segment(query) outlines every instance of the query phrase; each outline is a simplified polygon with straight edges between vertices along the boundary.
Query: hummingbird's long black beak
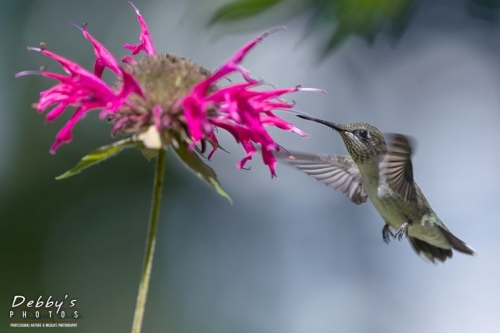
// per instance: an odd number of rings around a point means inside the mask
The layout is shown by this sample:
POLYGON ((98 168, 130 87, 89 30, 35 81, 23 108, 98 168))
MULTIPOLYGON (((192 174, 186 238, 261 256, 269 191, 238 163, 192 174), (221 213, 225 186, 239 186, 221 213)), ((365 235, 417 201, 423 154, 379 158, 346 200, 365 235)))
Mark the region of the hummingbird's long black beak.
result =
POLYGON ((341 132, 345 130, 339 125, 331 122, 330 122, 316 118, 310 117, 303 115, 297 115, 297 117, 308 120, 316 122, 327 126, 335 130, 336 131, 341 132))

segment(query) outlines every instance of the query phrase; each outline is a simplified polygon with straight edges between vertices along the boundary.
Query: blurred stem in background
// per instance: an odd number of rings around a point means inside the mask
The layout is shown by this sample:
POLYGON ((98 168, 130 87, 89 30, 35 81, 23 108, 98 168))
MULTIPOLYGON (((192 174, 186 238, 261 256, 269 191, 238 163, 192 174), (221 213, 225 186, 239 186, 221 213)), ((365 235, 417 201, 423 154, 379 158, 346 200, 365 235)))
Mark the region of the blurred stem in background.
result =
POLYGON ((142 325, 145 309, 150 280, 155 248, 157 232, 164 178, 166 159, 166 149, 160 149, 157 154, 152 197, 150 216, 147 235, 143 266, 134 316, 132 328, 132 333, 140 333, 142 325))

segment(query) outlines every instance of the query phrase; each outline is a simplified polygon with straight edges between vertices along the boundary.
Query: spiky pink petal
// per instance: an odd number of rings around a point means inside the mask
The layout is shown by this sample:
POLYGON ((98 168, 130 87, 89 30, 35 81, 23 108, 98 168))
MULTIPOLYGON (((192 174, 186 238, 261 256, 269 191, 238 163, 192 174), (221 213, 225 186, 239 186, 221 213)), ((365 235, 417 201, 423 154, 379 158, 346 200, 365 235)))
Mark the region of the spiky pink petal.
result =
POLYGON ((50 153, 54 155, 56 150, 61 144, 70 142, 72 138, 72 134, 71 132, 74 126, 75 126, 79 119, 83 117, 87 111, 94 108, 99 107, 99 103, 88 103, 77 108, 76 110, 69 120, 57 134, 55 143, 51 146, 50 153))
MULTIPOLYGON (((41 52, 46 56, 60 63, 65 72, 70 75, 75 86, 87 87, 91 87, 95 91, 105 95, 113 93, 112 89, 103 81, 98 77, 77 64, 46 49, 42 49, 41 52)), ((49 77, 48 75, 52 75, 55 77, 58 75, 54 73, 42 72, 42 75, 49 77)), ((64 80, 69 79, 68 77, 64 77, 64 80)))
POLYGON ((126 55, 122 57, 121 62, 125 63, 126 64, 132 65, 138 62, 133 58, 133 57, 129 55, 126 55))
POLYGON ((93 74, 75 63, 44 48, 31 48, 60 63, 62 67, 69 76, 44 70, 40 71, 40 75, 59 81, 56 85, 40 93, 40 98, 36 105, 37 112, 42 112, 53 105, 55 106, 46 116, 46 121, 51 122, 58 118, 69 106, 76 107, 75 113, 56 136, 56 141, 52 146, 49 152, 54 153, 61 144, 70 142, 72 137, 71 132, 76 123, 89 111, 95 109, 102 109, 101 113, 107 114, 116 112, 119 108, 127 103, 127 98, 133 93, 143 96, 141 89, 135 78, 122 68, 118 64, 109 52, 88 33, 84 26, 83 31, 84 35, 92 44, 100 65, 109 68, 121 78, 122 84, 120 90, 116 91, 105 83, 99 76, 103 72, 99 69, 93 74))
POLYGON ((247 70, 239 65, 249 51, 271 33, 278 30, 273 30, 257 37, 247 44, 211 75, 193 87, 190 94, 178 102, 178 106, 184 110, 188 129, 194 145, 203 140, 207 134, 211 133, 207 128, 207 123, 225 129, 240 143, 247 154, 236 166, 243 168, 245 164, 257 151, 254 144, 259 144, 262 148, 262 157, 264 162, 270 169, 271 175, 275 177, 275 169, 276 159, 271 150, 279 151, 279 147, 268 133, 265 127, 273 126, 288 131, 294 132, 304 136, 308 136, 290 123, 275 115, 273 111, 277 109, 292 109, 295 104, 286 102, 280 99, 283 95, 295 92, 302 88, 298 86, 291 88, 260 90, 255 89, 259 86, 259 81, 252 78, 247 70), (210 87, 219 80, 235 72, 240 73, 245 81, 220 88, 216 92, 211 92, 210 87), (209 116, 207 111, 209 107, 217 109, 217 116, 209 116))
POLYGON ((158 131, 161 131, 163 128, 162 119, 163 109, 160 105, 156 105, 155 107, 154 105, 152 112, 153 112, 153 116, 154 124, 158 131))
POLYGON ((86 39, 90 41, 94 49, 94 53, 96 57, 94 65, 94 73, 97 77, 101 78, 103 72, 106 67, 119 76, 120 69, 117 61, 110 52, 89 33, 86 28, 87 24, 85 24, 82 29, 82 31, 86 39))
POLYGON ((124 48, 131 50, 133 55, 139 54, 138 53, 143 50, 147 55, 156 55, 156 50, 154 44, 150 35, 149 30, 145 21, 136 6, 129 0, 129 3, 134 9, 136 13, 137 19, 139 23, 141 28, 140 38, 140 43, 132 45, 126 44, 125 43, 124 48))

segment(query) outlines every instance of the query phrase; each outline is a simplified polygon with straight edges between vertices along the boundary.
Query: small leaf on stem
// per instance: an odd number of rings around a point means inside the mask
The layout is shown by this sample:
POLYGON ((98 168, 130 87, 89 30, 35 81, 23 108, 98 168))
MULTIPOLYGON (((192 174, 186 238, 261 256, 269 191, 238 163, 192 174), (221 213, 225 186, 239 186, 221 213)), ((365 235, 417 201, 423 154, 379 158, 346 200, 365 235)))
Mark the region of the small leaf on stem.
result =
POLYGON ((179 147, 177 148, 172 147, 176 154, 185 165, 189 169, 194 172, 197 176, 204 180, 220 195, 228 200, 232 205, 233 201, 229 195, 222 187, 218 180, 215 172, 212 168, 205 164, 199 156, 195 151, 191 152, 188 151, 188 145, 183 141, 179 140, 179 147))
POLYGON ((108 145, 102 146, 93 150, 87 155, 83 157, 77 165, 60 176, 56 177, 56 181, 70 177, 79 173, 85 169, 101 162, 120 153, 123 149, 131 147, 138 147, 142 146, 142 143, 133 141, 132 138, 127 138, 108 145))

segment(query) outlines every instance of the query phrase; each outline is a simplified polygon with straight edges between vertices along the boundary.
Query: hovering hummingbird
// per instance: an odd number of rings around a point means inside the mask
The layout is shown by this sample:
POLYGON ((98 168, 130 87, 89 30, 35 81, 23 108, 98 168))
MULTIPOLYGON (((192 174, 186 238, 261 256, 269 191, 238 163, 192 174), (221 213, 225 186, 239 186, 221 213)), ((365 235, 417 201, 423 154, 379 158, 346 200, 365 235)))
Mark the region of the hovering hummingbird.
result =
POLYGON ((387 134, 387 143, 382 133, 375 127, 366 123, 337 124, 319 119, 299 115, 299 117, 326 125, 340 134, 350 156, 319 155, 295 152, 290 152, 277 156, 287 162, 327 185, 343 193, 355 204, 365 203, 369 198, 385 222, 382 232, 384 242, 389 243, 391 236, 400 240, 406 236, 416 253, 424 256, 435 264, 437 260, 443 262, 453 255, 452 249, 471 255, 477 255, 474 249, 452 234, 432 209, 421 190, 413 178, 412 157, 412 145, 409 137, 399 134, 387 134), (397 232, 392 234, 391 227, 397 232))

